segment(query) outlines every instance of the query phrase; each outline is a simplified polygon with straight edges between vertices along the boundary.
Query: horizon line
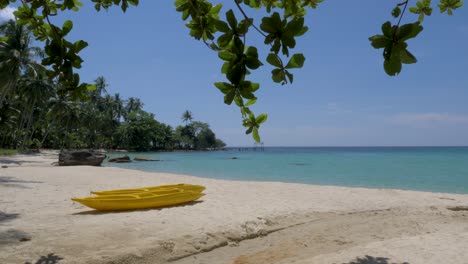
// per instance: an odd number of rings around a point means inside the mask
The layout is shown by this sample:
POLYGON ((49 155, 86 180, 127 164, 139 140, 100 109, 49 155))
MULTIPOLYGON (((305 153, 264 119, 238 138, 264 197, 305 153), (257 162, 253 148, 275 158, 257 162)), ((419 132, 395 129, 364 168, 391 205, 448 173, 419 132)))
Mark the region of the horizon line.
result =
POLYGON ((441 147, 468 147, 468 145, 341 145, 343 146, 336 145, 306 146, 301 146, 293 145, 289 146, 285 145, 273 145, 269 146, 263 145, 264 146, 256 145, 245 145, 241 146, 227 146, 224 148, 252 148, 257 147, 255 148, 282 147, 287 147, 308 148, 346 148, 367 147, 374 147, 376 148, 381 147, 379 148, 388 147, 441 147))

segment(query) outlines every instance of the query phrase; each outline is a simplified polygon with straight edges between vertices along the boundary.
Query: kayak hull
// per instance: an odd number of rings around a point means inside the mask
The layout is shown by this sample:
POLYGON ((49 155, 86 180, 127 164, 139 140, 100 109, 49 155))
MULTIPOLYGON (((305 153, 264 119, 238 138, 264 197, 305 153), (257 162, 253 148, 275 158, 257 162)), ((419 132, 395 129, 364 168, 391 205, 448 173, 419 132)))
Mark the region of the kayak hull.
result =
POLYGON ((205 187, 200 185, 182 184, 172 184, 174 185, 169 185, 153 186, 140 188, 128 189, 121 189, 105 191, 92 191, 91 193, 99 196, 116 195, 122 195, 143 192, 164 193, 164 191, 171 190, 177 191, 178 190, 190 191, 195 192, 199 192, 199 193, 206 189, 205 188, 205 187))
POLYGON ((163 194, 157 194, 149 192, 136 193, 127 195, 113 195, 79 198, 72 198, 72 200, 80 203, 88 207, 101 211, 115 211, 128 210, 145 209, 163 207, 177 205, 190 202, 201 198, 204 194, 200 193, 200 192, 184 191, 179 190, 178 192, 167 193, 163 194))

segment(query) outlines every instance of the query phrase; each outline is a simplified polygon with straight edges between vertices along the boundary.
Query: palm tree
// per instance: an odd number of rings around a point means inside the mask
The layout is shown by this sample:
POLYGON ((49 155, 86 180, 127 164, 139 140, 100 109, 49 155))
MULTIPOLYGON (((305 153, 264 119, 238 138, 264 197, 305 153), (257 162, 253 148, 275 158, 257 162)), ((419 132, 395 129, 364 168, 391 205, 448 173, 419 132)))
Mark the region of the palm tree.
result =
POLYGON ((31 42, 30 31, 26 29, 26 27, 19 25, 14 21, 10 20, 0 26, 0 108, 4 101, 11 93, 11 92, 16 90, 17 83, 21 75, 28 71, 36 75, 45 68, 34 59, 38 57, 42 57, 43 51, 36 47, 30 47, 31 42))
POLYGON ((186 127, 190 121, 191 123, 193 119, 193 117, 192 113, 188 110, 187 110, 183 113, 182 117, 182 121, 186 123, 186 127))
POLYGON ((17 127, 19 118, 21 116, 21 112, 18 107, 19 103, 19 96, 15 96, 10 98, 10 100, 6 101, 0 108, 0 147, 5 147, 9 148, 14 147, 13 143, 14 141, 13 139, 16 127, 17 127))
MULTIPOLYGON (((59 95, 61 96, 52 97, 50 100, 50 107, 47 116, 49 123, 53 125, 57 130, 58 137, 60 142, 60 148, 63 148, 66 143, 65 138, 66 133, 69 132, 73 122, 79 121, 79 116, 78 109, 75 104, 71 101, 68 96, 59 95)), ((46 141, 44 137, 43 142, 46 141)))
POLYGON ((116 113, 116 117, 118 121, 120 121, 123 114, 124 109, 123 108, 123 100, 121 98, 119 93, 116 93, 114 96, 114 105, 116 113))
POLYGON ((28 70, 28 73, 18 81, 19 94, 23 99, 22 103, 24 104, 22 114, 23 112, 20 125, 20 129, 25 128, 24 132, 24 136, 22 144, 22 149, 26 146, 31 138, 32 134, 32 129, 34 125, 34 115, 44 114, 39 111, 45 105, 47 101, 53 94, 53 86, 47 78, 44 73, 42 75, 30 76, 31 73, 28 70))
POLYGON ((139 98, 131 97, 127 100, 127 103, 125 107, 125 111, 124 118, 126 120, 128 120, 128 116, 131 112, 138 111, 142 110, 143 106, 143 104, 139 98))
POLYGON ((99 76, 94 80, 96 89, 93 91, 92 91, 90 96, 92 102, 96 102, 103 94, 107 94, 107 92, 106 88, 108 85, 106 82, 105 78, 103 76, 99 76))

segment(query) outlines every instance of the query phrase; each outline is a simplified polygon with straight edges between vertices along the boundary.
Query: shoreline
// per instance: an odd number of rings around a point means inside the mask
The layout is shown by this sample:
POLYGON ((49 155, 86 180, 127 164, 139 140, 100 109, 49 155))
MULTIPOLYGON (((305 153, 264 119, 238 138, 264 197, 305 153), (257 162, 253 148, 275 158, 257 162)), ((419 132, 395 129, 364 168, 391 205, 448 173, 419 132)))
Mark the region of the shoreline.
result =
POLYGON ((400 243, 410 243, 410 248, 419 244, 445 258, 455 260, 460 257, 468 258, 468 253, 456 249, 468 243, 468 212, 446 210, 451 206, 468 206, 468 195, 387 189, 356 188, 314 185, 295 183, 233 181, 164 173, 155 173, 112 167, 93 167, 83 166, 63 167, 41 166, 37 159, 45 159, 47 164, 52 156, 32 159, 16 157, 23 165, 0 169, 0 263, 32 263, 40 257, 51 253, 62 258, 58 263, 167 263, 170 259, 174 264, 193 263, 272 263, 261 257, 276 256, 278 261, 273 263, 290 263, 293 259, 298 263, 342 263, 372 253, 374 257, 391 257, 391 262, 434 263, 422 253, 409 253, 396 246, 400 243), (97 212, 69 200, 73 196, 86 196, 90 190, 125 188, 181 182, 205 185, 207 189, 202 201, 180 206, 149 210, 103 213, 97 212), (439 240, 450 246, 441 251, 433 240, 439 240), (291 241, 303 241, 309 247, 290 246, 291 241), (374 218, 368 230, 362 229, 362 224, 374 218), (310 243, 309 238, 318 239, 317 233, 323 241, 319 243, 310 243), (331 223, 337 224, 328 231, 324 226, 331 223), (268 251, 269 245, 280 245, 273 251, 268 251), (300 236, 308 231, 311 235, 307 239, 300 236), (282 248, 286 248, 295 254, 289 256, 282 248), (347 238, 340 238, 341 234, 349 233, 347 238), (325 245, 326 249, 320 250, 319 244, 325 245))
POLYGON ((162 172, 157 172, 146 170, 141 170, 134 168, 124 168, 116 166, 100 166, 106 168, 114 168, 131 171, 148 173, 163 174, 167 174, 180 176, 187 177, 193 177, 203 179, 209 179, 222 181, 233 182, 238 182, 261 183, 267 183, 282 184, 293 185, 306 186, 323 187, 355 189, 376 190, 386 191, 387 190, 393 191, 412 192, 425 193, 436 194, 461 195, 468 195, 468 193, 446 192, 442 192, 419 190, 409 189, 387 188, 368 187, 360 186, 353 186, 331 185, 325 185, 308 183, 294 182, 271 181, 251 180, 250 181, 244 180, 239 180, 219 178, 211 178, 194 175, 184 174, 180 173, 162 172))

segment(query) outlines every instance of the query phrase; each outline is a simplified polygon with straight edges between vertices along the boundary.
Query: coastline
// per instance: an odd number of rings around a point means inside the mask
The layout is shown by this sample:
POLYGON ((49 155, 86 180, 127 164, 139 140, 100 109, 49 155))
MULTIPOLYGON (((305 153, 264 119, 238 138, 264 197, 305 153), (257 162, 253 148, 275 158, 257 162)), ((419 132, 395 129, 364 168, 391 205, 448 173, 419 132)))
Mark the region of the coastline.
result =
POLYGON ((356 188, 273 182, 255 182, 220 180, 164 173, 154 173, 110 167, 54 167, 50 165, 54 154, 46 155, 32 155, 7 157, 12 162, 0 170, 0 263, 17 263, 34 262, 41 256, 53 255, 62 258, 58 263, 165 263, 170 259, 175 263, 290 263, 347 263, 370 254, 374 257, 388 257, 390 262, 429 263, 441 263, 439 259, 445 259, 444 263, 462 263, 468 256, 462 246, 468 244, 468 212, 446 210, 451 206, 468 206, 468 195, 381 189, 356 188), (198 202, 181 206, 149 210, 104 213, 96 212, 71 201, 71 197, 88 195, 90 190, 125 188, 175 183, 180 182, 206 185, 205 196, 198 202), (291 241, 301 241, 305 243, 307 239, 318 240, 305 246, 293 245, 291 241), (267 245, 277 245, 275 250, 268 249, 267 245), (266 256, 275 257, 274 262, 270 262, 266 256), (299 236, 307 233, 311 234, 307 238, 299 236))

